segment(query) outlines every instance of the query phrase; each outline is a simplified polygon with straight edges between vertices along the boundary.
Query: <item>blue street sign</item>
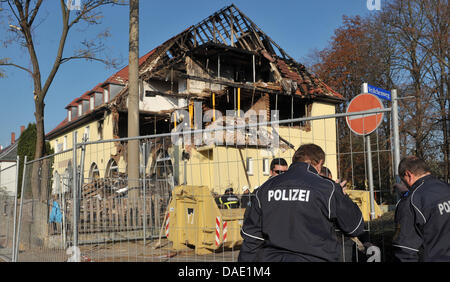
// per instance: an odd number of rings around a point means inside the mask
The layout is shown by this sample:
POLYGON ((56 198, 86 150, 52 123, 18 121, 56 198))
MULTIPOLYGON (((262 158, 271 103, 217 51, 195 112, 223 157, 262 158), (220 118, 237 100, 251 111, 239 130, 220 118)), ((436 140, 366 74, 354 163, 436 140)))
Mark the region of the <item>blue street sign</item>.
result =
POLYGON ((368 92, 375 95, 380 98, 383 99, 390 101, 391 101, 391 92, 387 90, 375 87, 376 86, 368 85, 368 92))

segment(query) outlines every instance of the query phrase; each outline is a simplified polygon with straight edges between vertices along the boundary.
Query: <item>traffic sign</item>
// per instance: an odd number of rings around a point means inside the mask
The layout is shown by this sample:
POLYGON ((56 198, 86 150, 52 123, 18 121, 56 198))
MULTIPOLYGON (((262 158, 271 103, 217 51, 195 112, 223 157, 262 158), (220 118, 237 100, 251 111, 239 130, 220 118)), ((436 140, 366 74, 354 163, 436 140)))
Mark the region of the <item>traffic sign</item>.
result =
POLYGON ((368 93, 369 93, 373 94, 380 98, 390 101, 391 101, 391 92, 387 90, 370 85, 366 85, 368 86, 368 93))
MULTIPOLYGON (((374 113, 370 114, 364 114, 348 116, 347 115, 346 120, 347 124, 352 131, 356 134, 361 135, 366 135, 372 133, 380 124, 383 118, 384 113, 374 113)), ((382 103, 378 97, 374 95, 368 93, 364 93, 358 95, 351 100, 347 108, 347 113, 353 113, 366 111, 380 109, 380 110, 384 108, 382 103)))

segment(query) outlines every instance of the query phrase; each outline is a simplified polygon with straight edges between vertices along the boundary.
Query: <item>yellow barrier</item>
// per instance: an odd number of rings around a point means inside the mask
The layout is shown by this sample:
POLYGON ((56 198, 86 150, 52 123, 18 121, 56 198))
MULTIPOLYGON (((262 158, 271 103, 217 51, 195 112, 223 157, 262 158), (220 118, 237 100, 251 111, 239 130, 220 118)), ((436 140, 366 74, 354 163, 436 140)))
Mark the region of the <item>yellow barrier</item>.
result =
POLYGON ((242 238, 240 234, 245 209, 219 209, 208 187, 204 186, 176 186, 173 191, 164 226, 168 240, 172 242, 174 250, 181 250, 191 246, 195 246, 195 253, 199 255, 211 253, 221 248, 231 248, 242 244, 242 238))
MULTIPOLYGON (((364 221, 370 221, 370 193, 369 191, 361 190, 346 190, 346 191, 348 195, 352 200, 352 201, 356 203, 362 212, 364 221)), ((378 204, 374 201, 375 218, 380 218, 383 213, 381 209, 378 204)))
MULTIPOLYGON (((245 209, 219 209, 208 187, 204 186, 176 186, 173 191, 171 200, 169 204, 164 226, 167 239, 173 243, 173 249, 178 250, 182 250, 191 247, 195 247, 195 253, 199 255, 208 254, 223 248, 232 248, 241 245, 243 240, 240 234, 245 209)), ((370 197, 368 191, 358 190, 347 190, 347 194, 359 207, 363 215, 364 221, 370 221, 370 197)), ((383 213, 378 205, 375 201, 375 214, 376 218, 380 217, 383 213)))

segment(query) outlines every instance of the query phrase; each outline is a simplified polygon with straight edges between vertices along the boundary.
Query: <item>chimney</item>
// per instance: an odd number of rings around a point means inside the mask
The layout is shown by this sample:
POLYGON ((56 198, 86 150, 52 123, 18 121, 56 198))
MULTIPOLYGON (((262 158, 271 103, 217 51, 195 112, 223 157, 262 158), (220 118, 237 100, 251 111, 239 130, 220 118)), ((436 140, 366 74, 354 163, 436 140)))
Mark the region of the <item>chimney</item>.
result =
POLYGON ((25 126, 22 125, 20 128, 21 132, 20 136, 21 136, 25 129, 25 126))
POLYGON ((11 144, 14 144, 15 142, 15 134, 13 131, 11 134, 11 144))

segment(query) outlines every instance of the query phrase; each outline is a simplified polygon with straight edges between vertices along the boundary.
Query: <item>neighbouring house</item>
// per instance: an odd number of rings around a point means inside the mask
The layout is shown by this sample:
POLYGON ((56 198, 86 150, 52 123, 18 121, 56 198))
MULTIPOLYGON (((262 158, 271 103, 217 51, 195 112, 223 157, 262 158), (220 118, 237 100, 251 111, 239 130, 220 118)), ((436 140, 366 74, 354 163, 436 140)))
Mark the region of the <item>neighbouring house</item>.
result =
MULTIPOLYGON (((344 97, 329 87, 303 65, 292 58, 253 22, 233 4, 218 11, 196 24, 192 25, 139 58, 140 98, 139 102, 140 136, 176 132, 181 125, 198 129, 212 129, 238 122, 282 120, 334 114, 336 105, 344 101, 344 97), (277 109, 278 117, 272 114, 277 109), (232 118, 227 112, 235 113, 232 118)), ((170 137, 155 138, 149 148, 148 165, 145 169, 147 177, 165 178, 172 186, 184 183, 191 185, 205 185, 217 193, 222 193, 227 187, 232 187, 239 193, 243 186, 255 187, 260 185, 268 178, 270 160, 275 157, 284 157, 290 162, 294 151, 300 144, 313 142, 323 147, 327 155, 326 166, 337 176, 336 121, 332 118, 324 120, 280 124, 276 129, 269 126, 261 127, 257 133, 249 131, 237 131, 230 136, 226 130, 219 131, 197 143, 174 142, 170 137), (271 142, 274 136, 281 136, 276 148, 271 142)), ((61 154, 54 159, 53 174, 58 179, 68 179, 71 172, 73 153, 64 151, 72 149, 73 135, 77 131, 77 142, 127 138, 128 65, 106 79, 68 104, 66 118, 46 135, 56 153, 61 154)), ((98 180, 115 178, 126 174, 126 152, 127 142, 112 142, 87 145, 82 165, 84 175, 83 184, 87 185, 98 180)), ((70 186, 62 180, 53 182, 52 193, 60 193, 62 188, 70 186)))
MULTIPOLYGON (((17 166, 18 144, 18 138, 16 141, 16 136, 14 132, 11 135, 11 144, 4 149, 0 150, 0 193, 2 192, 7 193, 8 196, 12 196, 16 193, 17 185, 17 166)), ((25 127, 21 125, 21 133, 24 131, 25 127)))

